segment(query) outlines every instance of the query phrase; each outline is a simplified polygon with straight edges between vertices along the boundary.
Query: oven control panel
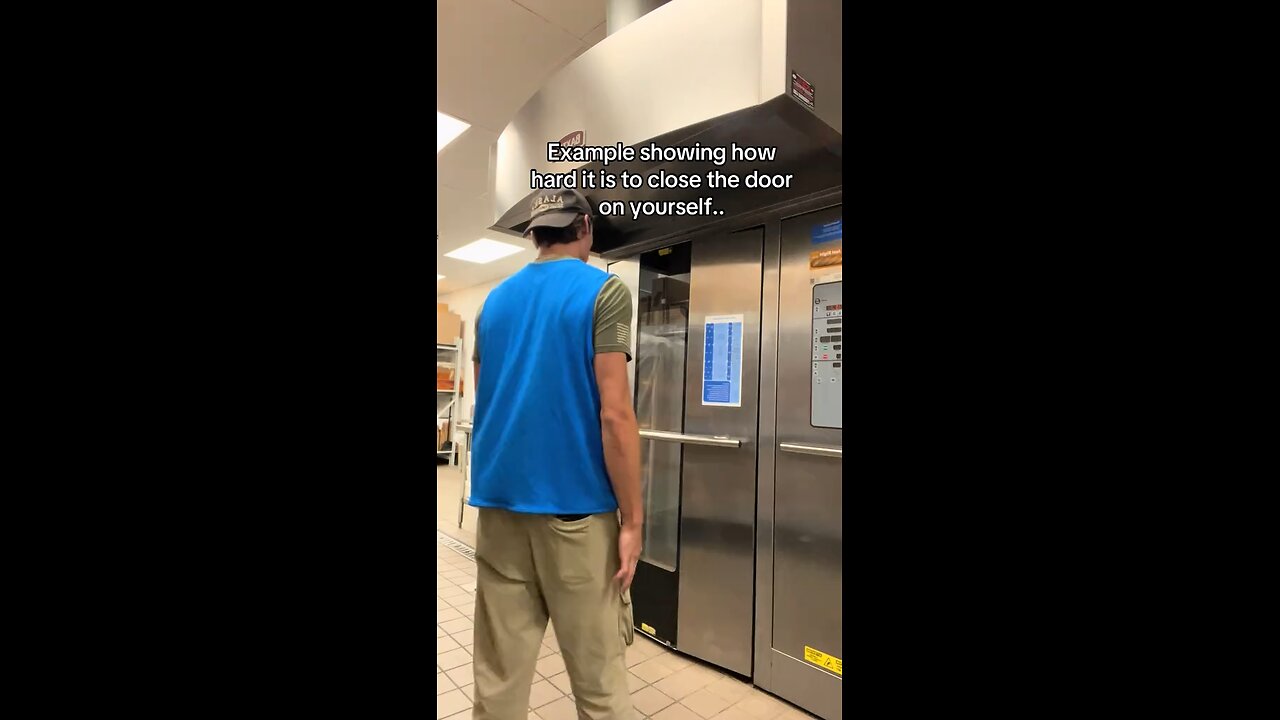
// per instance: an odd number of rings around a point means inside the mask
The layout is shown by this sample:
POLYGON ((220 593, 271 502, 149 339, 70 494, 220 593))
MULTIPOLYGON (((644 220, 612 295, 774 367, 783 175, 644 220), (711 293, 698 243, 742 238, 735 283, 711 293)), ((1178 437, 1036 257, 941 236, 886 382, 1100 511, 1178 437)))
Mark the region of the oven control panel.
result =
POLYGON ((811 423, 813 427, 842 428, 842 358, 843 354, 842 311, 842 280, 814 285, 812 289, 813 299, 812 336, 811 423))

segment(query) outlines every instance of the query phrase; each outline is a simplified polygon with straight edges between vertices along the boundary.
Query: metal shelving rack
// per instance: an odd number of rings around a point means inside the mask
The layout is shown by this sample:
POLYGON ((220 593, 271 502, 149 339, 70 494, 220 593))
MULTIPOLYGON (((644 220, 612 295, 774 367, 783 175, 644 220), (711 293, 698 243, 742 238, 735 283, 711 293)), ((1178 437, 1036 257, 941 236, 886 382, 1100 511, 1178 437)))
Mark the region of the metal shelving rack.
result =
POLYGON ((468 500, 471 484, 471 476, 470 457, 473 432, 473 424, 469 421, 458 422, 458 428, 466 436, 465 448, 460 459, 460 466, 463 477, 463 490, 459 501, 458 528, 462 528, 465 507, 468 500))
POLYGON ((437 419, 448 419, 449 423, 448 450, 436 450, 437 457, 448 457, 450 465, 456 466, 458 462, 457 444, 452 437, 457 430, 457 409, 460 405, 460 391, 464 368, 463 361, 463 343, 461 337, 454 339, 453 344, 437 344, 437 363, 446 362, 454 367, 454 380, 452 390, 437 389, 437 419))

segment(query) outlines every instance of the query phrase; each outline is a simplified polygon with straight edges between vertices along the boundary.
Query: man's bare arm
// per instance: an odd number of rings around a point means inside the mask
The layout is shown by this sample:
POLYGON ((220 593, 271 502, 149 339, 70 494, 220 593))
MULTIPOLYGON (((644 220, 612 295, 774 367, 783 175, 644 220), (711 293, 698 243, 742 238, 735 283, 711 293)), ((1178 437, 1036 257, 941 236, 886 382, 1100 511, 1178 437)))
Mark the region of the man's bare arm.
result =
POLYGON ((643 509, 641 501, 639 437, 637 420, 633 410, 629 382, 626 371, 627 355, 621 352, 605 352, 595 354, 594 365, 601 401, 601 426, 605 464, 620 509, 622 526, 619 532, 618 547, 620 568, 614 578, 623 593, 630 588, 642 550, 643 509))
POLYGON ((632 404, 627 368, 627 359, 624 353, 609 352, 597 354, 593 360, 601 401, 601 427, 606 468, 621 511, 623 525, 641 526, 644 521, 640 482, 640 458, 638 425, 632 404))

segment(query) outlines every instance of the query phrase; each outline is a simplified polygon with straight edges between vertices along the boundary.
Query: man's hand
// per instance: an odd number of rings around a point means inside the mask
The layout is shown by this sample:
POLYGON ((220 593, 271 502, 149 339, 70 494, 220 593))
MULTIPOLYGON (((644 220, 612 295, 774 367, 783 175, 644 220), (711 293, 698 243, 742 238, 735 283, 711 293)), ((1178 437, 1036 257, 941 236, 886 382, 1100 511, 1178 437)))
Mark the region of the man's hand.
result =
POLYGON ((640 458, 640 441, 638 425, 634 412, 630 382, 627 372, 627 354, 622 352, 606 352, 595 355, 594 364, 601 405, 601 435, 606 469, 617 500, 621 526, 618 544, 619 548, 620 569, 615 578, 623 592, 629 590, 641 552, 644 511, 641 499, 640 458))
POLYGON ((620 590, 624 592, 630 588, 642 550, 641 526, 637 524, 630 524, 621 526, 619 537, 618 546, 620 562, 620 570, 614 579, 620 583, 620 590))

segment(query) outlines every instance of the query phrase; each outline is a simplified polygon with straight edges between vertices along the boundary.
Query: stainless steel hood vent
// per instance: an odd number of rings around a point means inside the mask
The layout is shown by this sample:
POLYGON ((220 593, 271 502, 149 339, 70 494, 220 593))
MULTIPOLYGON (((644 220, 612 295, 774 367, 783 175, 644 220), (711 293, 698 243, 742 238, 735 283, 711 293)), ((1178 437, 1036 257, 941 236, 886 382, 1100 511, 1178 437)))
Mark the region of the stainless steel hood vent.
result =
POLYGON ((612 35, 635 20, 662 5, 666 4, 670 0, 606 0, 606 25, 607 35, 612 35))
MULTIPOLYGON (((597 230, 595 250, 602 253, 665 236, 685 233, 728 217, 842 185, 841 7, 839 0, 671 0, 627 24, 558 72, 520 111, 497 140, 492 164, 496 231, 521 235, 529 219, 531 171, 562 173, 579 166, 547 161, 547 143, 681 147, 704 146, 777 147, 777 158, 774 162, 708 163, 609 163, 608 172, 702 174, 704 188, 676 190, 641 188, 581 189, 595 206, 601 201, 691 201, 710 196, 723 216, 604 217, 597 230), (794 175, 793 185, 786 190, 706 189, 705 174, 712 169, 744 175, 753 171, 794 175)), ((599 162, 579 167, 599 170, 599 162)))

